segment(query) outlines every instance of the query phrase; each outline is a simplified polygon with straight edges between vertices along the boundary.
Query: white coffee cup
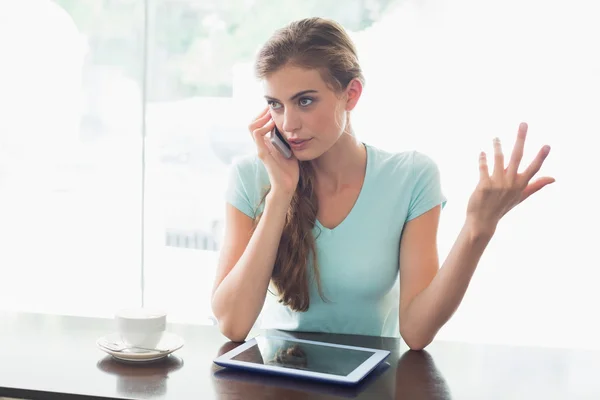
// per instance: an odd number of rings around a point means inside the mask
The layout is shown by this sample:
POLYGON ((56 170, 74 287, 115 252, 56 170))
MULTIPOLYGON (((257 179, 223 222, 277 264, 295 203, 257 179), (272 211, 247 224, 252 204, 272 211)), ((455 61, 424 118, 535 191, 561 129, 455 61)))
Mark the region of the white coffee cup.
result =
POLYGON ((147 308, 130 308, 121 310, 115 314, 115 318, 118 332, 125 345, 135 347, 152 348, 156 348, 160 341, 166 328, 166 312, 162 310, 147 308))

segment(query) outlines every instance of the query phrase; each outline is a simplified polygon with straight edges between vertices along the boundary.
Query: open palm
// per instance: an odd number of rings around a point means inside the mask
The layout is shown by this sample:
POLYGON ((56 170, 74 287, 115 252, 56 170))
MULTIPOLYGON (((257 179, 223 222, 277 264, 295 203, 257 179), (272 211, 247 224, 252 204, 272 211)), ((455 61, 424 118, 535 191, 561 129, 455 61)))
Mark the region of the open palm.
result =
POLYGON ((541 148, 536 157, 522 173, 518 172, 523 155, 524 148, 528 127, 526 123, 520 123, 517 137, 508 166, 505 168, 504 157, 499 139, 494 139, 494 169, 491 176, 488 169, 487 160, 485 152, 481 153, 479 159, 480 180, 474 192, 470 198, 467 209, 467 216, 487 228, 494 229, 501 218, 514 207, 547 185, 552 183, 556 180, 551 177, 542 177, 531 182, 536 173, 541 169, 543 163, 550 151, 550 146, 546 145, 541 148))

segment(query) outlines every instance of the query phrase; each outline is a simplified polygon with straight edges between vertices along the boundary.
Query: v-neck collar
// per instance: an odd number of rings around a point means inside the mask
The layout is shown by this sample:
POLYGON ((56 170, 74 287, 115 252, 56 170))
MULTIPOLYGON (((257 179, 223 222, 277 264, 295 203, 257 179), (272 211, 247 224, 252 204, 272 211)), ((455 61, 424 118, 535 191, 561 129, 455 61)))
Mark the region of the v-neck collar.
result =
POLYGON ((339 230, 343 228, 344 225, 348 223, 348 221, 357 211, 361 205, 361 201, 368 186, 370 182, 370 175, 372 159, 371 149, 369 145, 362 143, 365 148, 366 152, 366 159, 365 176, 360 190, 356 200, 353 205, 349 213, 345 217, 338 225, 333 228, 328 228, 322 225, 318 218, 316 220, 315 225, 320 229, 321 233, 332 234, 339 230))

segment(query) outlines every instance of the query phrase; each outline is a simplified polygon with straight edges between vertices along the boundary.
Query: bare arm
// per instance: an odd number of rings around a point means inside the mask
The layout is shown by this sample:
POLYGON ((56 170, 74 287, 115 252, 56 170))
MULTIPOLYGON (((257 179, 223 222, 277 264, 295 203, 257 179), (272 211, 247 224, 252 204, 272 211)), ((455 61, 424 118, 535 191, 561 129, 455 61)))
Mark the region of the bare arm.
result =
POLYGON ((470 223, 465 224, 442 267, 438 272, 439 263, 438 259, 436 238, 440 212, 439 206, 407 223, 402 239, 400 252, 401 284, 400 315, 400 328, 403 339, 411 349, 418 350, 423 349, 432 341, 439 330, 450 318, 461 303, 477 265, 493 234, 476 230, 470 223))
POLYGON ((275 123, 271 117, 268 105, 249 126, 257 148, 257 153, 268 173, 271 189, 265 200, 265 208, 256 228, 252 234, 253 223, 252 219, 231 205, 227 204, 225 236, 221 251, 212 294, 212 310, 219 323, 220 331, 232 341, 244 341, 259 315, 264 303, 285 222, 286 214, 299 179, 299 161, 293 156, 289 159, 284 158, 272 145, 266 136, 275 127, 275 123))
POLYGON ((225 240, 220 255, 212 296, 212 308, 223 334, 233 341, 244 341, 262 309, 271 277, 290 199, 288 195, 279 195, 271 192, 267 197, 263 214, 253 235, 252 232, 253 220, 231 205, 227 204, 225 240))
POLYGON ((436 246, 436 239, 440 210, 439 206, 407 223, 401 242, 400 257, 401 290, 400 309, 400 329, 405 342, 413 349, 422 349, 431 342, 438 331, 449 319, 460 304, 479 261, 484 251, 496 230, 497 224, 506 213, 532 195, 555 180, 550 177, 543 177, 529 183, 539 170, 550 151, 550 146, 544 146, 533 161, 522 173, 517 172, 522 158, 528 124, 522 123, 519 128, 516 140, 508 167, 505 168, 504 156, 499 139, 494 139, 494 168, 490 177, 486 155, 483 151, 479 158, 480 180, 468 203, 466 221, 442 268, 437 272, 439 263, 436 246))

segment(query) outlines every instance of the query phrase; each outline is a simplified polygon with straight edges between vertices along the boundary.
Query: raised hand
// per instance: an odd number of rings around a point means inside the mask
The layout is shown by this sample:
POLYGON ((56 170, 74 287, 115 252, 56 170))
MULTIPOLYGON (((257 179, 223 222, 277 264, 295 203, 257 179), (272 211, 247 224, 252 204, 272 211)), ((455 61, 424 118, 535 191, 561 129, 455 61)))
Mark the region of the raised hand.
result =
POLYGON ((504 157, 499 139, 494 138, 494 170, 490 176, 485 152, 481 153, 479 159, 480 180, 474 192, 470 198, 467 209, 467 219, 476 226, 479 230, 493 233, 500 219, 509 211, 517 205, 547 185, 552 183, 556 180, 551 177, 541 177, 530 183, 534 176, 541 168, 543 163, 550 151, 550 146, 546 145, 541 148, 536 157, 522 173, 518 172, 522 158, 528 127, 526 123, 521 123, 519 127, 517 137, 508 166, 505 168, 504 157))

